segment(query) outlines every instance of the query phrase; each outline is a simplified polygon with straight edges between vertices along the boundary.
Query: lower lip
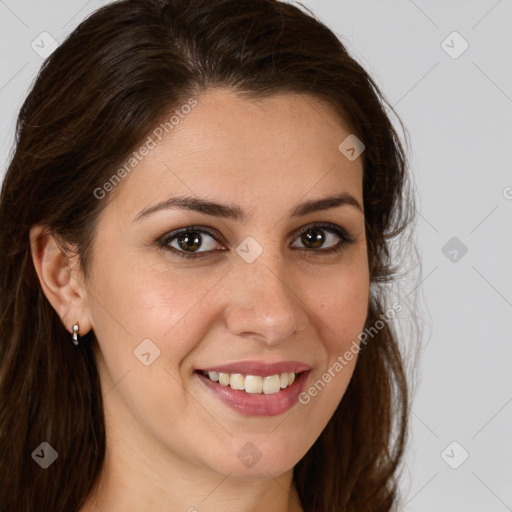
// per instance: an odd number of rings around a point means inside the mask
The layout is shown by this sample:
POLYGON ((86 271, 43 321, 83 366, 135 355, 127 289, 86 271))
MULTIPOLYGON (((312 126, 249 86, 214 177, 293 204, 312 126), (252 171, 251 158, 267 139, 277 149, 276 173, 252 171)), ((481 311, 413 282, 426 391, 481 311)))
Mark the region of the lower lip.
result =
POLYGON ((283 413, 289 410, 298 402, 298 398, 311 371, 305 371, 300 374, 291 385, 284 389, 272 394, 251 394, 241 390, 236 390, 212 381, 201 373, 196 373, 202 383, 227 405, 236 411, 247 416, 275 416, 283 413))

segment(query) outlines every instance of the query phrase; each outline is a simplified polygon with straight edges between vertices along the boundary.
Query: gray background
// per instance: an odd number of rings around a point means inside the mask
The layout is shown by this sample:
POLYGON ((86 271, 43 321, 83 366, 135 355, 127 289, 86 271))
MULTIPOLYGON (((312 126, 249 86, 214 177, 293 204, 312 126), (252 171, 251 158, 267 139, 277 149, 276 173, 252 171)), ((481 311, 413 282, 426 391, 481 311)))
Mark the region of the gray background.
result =
MULTIPOLYGON (((405 512, 448 511, 487 512, 512 510, 512 396, 511 357, 512 279, 510 274, 512 199, 511 149, 512 139, 512 0, 449 1, 419 0, 366 1, 344 0, 307 0, 303 3, 338 34, 356 59, 368 69, 406 125, 412 142, 411 165, 419 195, 417 237, 422 263, 421 290, 426 304, 424 339, 417 389, 411 413, 411 436, 401 488, 405 512)), ((89 0, 48 1, 0 0, 0 110, 0 156, 4 170, 12 147, 16 114, 43 60, 37 52, 50 48, 48 33, 60 43, 86 15, 109 2, 89 0)))

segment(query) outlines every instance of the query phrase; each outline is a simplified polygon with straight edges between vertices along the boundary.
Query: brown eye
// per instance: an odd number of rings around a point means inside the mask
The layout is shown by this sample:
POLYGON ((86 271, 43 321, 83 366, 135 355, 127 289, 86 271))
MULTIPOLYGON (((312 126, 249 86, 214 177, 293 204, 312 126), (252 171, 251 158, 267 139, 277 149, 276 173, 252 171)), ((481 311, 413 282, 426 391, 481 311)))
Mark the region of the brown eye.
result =
MULTIPOLYGON (((215 252, 223 251, 227 250, 218 241, 220 235, 214 233, 202 227, 191 226, 166 235, 158 240, 158 245, 164 248, 173 254, 182 258, 198 258, 208 256, 215 252)), ((304 230, 298 238, 303 246, 295 246, 296 249, 300 249, 307 252, 322 254, 335 253, 341 250, 346 244, 353 243, 354 239, 342 228, 335 225, 328 224, 326 225, 315 225, 304 230)))
POLYGON ((195 252, 200 246, 202 241, 202 236, 197 232, 193 232, 192 231, 181 234, 176 237, 176 241, 182 250, 195 252))
POLYGON ((346 244, 353 243, 354 239, 342 228, 335 225, 328 224, 326 225, 315 225, 304 230, 299 238, 303 247, 296 247, 298 248, 321 254, 337 252, 343 248, 346 244), (336 243, 336 239, 340 240, 336 243))
POLYGON ((199 257, 211 252, 222 250, 222 246, 219 247, 216 236, 203 228, 199 229, 194 227, 189 227, 165 236, 157 242, 160 246, 181 257, 199 257))
POLYGON ((326 238, 321 229, 311 228, 306 231, 302 234, 301 239, 303 243, 307 248, 316 249, 321 248, 326 238))

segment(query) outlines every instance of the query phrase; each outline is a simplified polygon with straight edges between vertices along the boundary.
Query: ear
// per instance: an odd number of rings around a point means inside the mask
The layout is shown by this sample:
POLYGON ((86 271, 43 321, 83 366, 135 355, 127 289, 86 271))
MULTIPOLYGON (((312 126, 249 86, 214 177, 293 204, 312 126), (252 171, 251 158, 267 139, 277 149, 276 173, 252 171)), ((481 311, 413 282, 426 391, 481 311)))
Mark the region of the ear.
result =
POLYGON ((78 256, 65 251, 57 242, 47 226, 35 225, 30 230, 30 237, 31 253, 35 268, 44 294, 61 319, 68 332, 73 333, 72 326, 79 321, 79 335, 84 335, 92 329, 90 314, 87 302, 87 296, 84 286, 83 276, 78 264, 78 256))

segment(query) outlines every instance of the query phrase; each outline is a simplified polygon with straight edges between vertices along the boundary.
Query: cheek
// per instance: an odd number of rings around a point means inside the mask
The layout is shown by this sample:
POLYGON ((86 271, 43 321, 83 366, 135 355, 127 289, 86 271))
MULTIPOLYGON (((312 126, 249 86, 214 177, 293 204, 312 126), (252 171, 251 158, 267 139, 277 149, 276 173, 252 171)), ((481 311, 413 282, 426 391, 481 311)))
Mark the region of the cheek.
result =
POLYGON ((312 406, 319 413, 315 421, 316 429, 323 428, 345 394, 357 362, 360 342, 359 336, 363 330, 367 318, 370 287, 367 265, 355 265, 351 267, 340 268, 330 274, 330 278, 319 281, 315 291, 311 296, 311 308, 316 314, 318 331, 326 356, 322 365, 312 376, 302 395, 301 404, 312 406))
POLYGON ((199 322, 196 316, 205 293, 214 286, 215 280, 203 273, 200 278, 194 277, 193 272, 169 271, 169 266, 148 266, 138 259, 116 258, 114 265, 104 260, 102 265, 97 270, 93 287, 93 293, 99 300, 93 300, 95 327, 96 334, 105 333, 102 337, 116 343, 128 344, 132 351, 143 339, 150 338, 163 350, 171 343, 175 354, 180 348, 180 341, 188 338, 181 333, 188 330, 190 338, 193 333, 189 330, 201 328, 205 322, 199 322))
POLYGON ((337 269, 323 279, 311 297, 311 307, 320 320, 319 324, 324 342, 329 353, 330 359, 345 351, 347 346, 351 345, 352 341, 358 341, 358 336, 364 327, 368 312, 370 287, 368 266, 360 264, 355 266, 337 269))
POLYGON ((179 417, 175 412, 185 412, 191 403, 183 392, 183 376, 180 372, 180 364, 211 328, 208 318, 204 296, 213 285, 207 277, 199 280, 186 273, 173 272, 155 267, 145 268, 143 264, 134 265, 117 259, 116 265, 104 265, 96 271, 93 293, 99 300, 92 300, 93 324, 102 355, 100 369, 106 396, 106 405, 114 416, 130 421, 125 409, 120 404, 118 396, 140 423, 151 429, 157 424, 168 428, 177 422, 179 417), (115 393, 107 392, 115 388, 115 393))

